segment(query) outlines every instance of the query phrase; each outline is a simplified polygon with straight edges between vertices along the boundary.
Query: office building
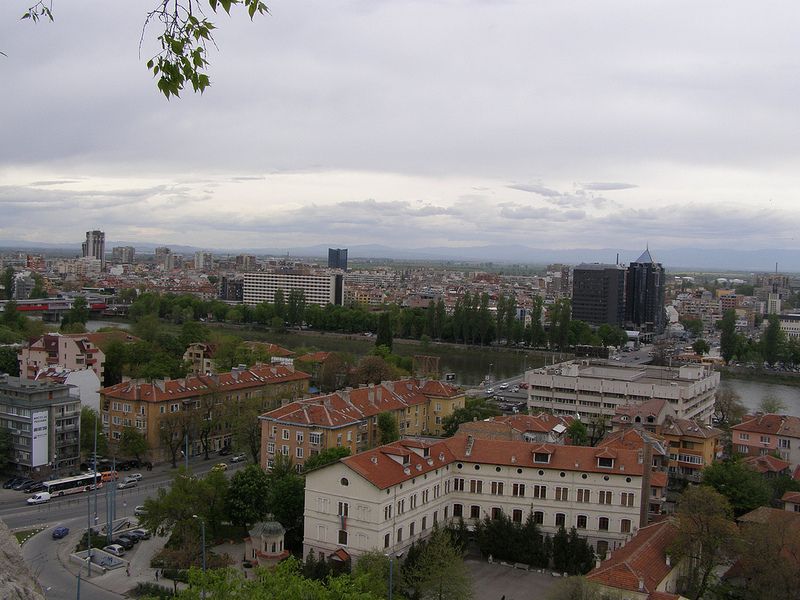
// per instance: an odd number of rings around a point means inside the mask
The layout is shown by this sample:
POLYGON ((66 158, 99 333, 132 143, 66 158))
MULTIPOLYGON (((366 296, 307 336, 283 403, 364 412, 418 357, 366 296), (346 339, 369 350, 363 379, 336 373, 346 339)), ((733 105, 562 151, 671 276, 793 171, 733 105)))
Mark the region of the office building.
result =
POLYGON ((101 270, 105 270, 105 236, 104 232, 98 230, 86 231, 86 241, 82 243, 82 257, 87 258, 94 258, 100 260, 101 266, 101 270))
POLYGON ((411 544, 429 536, 433 527, 446 525, 454 519, 463 518, 470 527, 485 517, 509 516, 515 523, 523 523, 530 512, 544 534, 554 535, 560 527, 574 528, 602 554, 620 547, 653 516, 661 512, 667 480, 665 471, 653 471, 637 450, 567 446, 516 441, 480 439, 459 435, 440 441, 406 439, 346 458, 306 474, 304 522, 304 556, 312 550, 325 558, 334 553, 354 558, 373 550, 394 556, 406 551, 411 544))
POLYGON ((572 318, 597 326, 604 324, 622 327, 624 323, 625 311, 625 269, 618 265, 594 263, 578 265, 573 269, 572 318))
POLYGON ((122 246, 112 248, 112 259, 115 263, 124 264, 133 264, 135 252, 135 248, 131 246, 122 246))
POLYGON ((666 400, 674 416, 681 419, 693 419, 705 424, 709 422, 714 411, 714 396, 720 380, 720 374, 707 365, 687 365, 675 368, 646 365, 626 366, 611 361, 593 360, 571 361, 525 372, 525 380, 529 385, 528 407, 536 412, 546 410, 556 415, 580 415, 587 418, 600 418, 609 422, 621 406, 662 399, 666 400))
POLYGON ((220 277, 219 286, 219 298, 222 300, 241 303, 243 301, 244 283, 243 277, 239 275, 224 275, 220 277))
POLYGON ((347 270, 348 253, 348 249, 335 249, 329 248, 328 253, 328 268, 335 269, 347 270))
POLYGON ((304 291, 305 303, 323 306, 330 304, 341 305, 343 301, 343 276, 338 274, 299 270, 275 270, 277 271, 252 272, 244 274, 243 300, 245 304, 256 305, 262 302, 274 303, 275 292, 279 289, 283 291, 285 301, 289 296, 290 292, 295 289, 304 291))
POLYGON ((195 270, 202 271, 208 271, 213 269, 213 256, 211 252, 201 251, 197 251, 194 256, 194 266, 195 270))
POLYGON ((29 474, 45 474, 64 475, 78 469, 79 461, 81 399, 70 394, 70 386, 47 380, 31 381, 2 374, 0 378, 0 428, 7 430, 11 436, 10 462, 17 471, 29 474))
POLYGON ((629 326, 646 332, 661 333, 665 325, 664 299, 665 285, 665 272, 663 266, 652 259, 647 248, 638 259, 629 265, 626 276, 625 322, 629 326))

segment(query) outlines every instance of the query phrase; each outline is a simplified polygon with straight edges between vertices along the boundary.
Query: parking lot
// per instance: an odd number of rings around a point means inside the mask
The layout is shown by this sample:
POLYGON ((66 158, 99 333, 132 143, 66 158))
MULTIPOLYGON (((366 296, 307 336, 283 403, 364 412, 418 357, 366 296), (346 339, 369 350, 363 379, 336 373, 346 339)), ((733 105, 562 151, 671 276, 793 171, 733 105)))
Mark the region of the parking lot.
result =
POLYGON ((549 590, 560 578, 551 576, 550 572, 542 573, 535 571, 527 571, 495 563, 491 564, 479 559, 467 558, 465 562, 473 581, 474 600, 545 600, 549 590))

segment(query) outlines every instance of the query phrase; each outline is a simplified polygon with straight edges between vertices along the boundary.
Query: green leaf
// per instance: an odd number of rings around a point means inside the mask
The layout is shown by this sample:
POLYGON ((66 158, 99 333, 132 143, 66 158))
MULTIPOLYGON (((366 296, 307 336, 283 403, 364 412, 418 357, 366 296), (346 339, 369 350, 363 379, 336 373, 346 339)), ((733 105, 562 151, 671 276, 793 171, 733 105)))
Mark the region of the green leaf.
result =
POLYGON ((217 9, 217 0, 209 0, 209 4, 211 8, 215 13, 217 9))

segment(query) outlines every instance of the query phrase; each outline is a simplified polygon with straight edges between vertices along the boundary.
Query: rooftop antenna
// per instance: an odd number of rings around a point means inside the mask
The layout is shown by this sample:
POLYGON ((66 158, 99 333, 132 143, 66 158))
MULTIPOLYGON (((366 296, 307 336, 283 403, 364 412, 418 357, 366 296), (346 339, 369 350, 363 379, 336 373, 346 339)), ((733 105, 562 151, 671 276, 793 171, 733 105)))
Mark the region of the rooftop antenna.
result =
POLYGON ((621 264, 619 262, 619 253, 617 253, 616 256, 616 263, 617 265, 621 264))
POLYGON ((776 262, 775 265, 775 272, 777 276, 778 273, 778 262, 776 262))

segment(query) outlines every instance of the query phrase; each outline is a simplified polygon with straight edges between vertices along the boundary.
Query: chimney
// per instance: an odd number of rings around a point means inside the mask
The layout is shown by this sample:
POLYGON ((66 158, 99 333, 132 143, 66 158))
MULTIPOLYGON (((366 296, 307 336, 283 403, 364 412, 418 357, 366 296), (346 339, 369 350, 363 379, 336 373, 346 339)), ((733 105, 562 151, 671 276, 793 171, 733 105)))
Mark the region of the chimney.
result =
POLYGON ((640 592, 644 592, 645 590, 645 584, 644 579, 640 577, 638 583, 638 588, 640 592))
POLYGON ((371 404, 375 405, 375 389, 374 384, 369 384, 368 389, 368 400, 371 404))
POLYGON ((666 554, 665 562, 667 567, 671 568, 671 558, 669 554, 666 554))
POLYGON ((474 444, 474 438, 472 435, 468 435, 467 439, 467 443, 465 452, 465 456, 469 457, 471 454, 472 448, 474 444))

